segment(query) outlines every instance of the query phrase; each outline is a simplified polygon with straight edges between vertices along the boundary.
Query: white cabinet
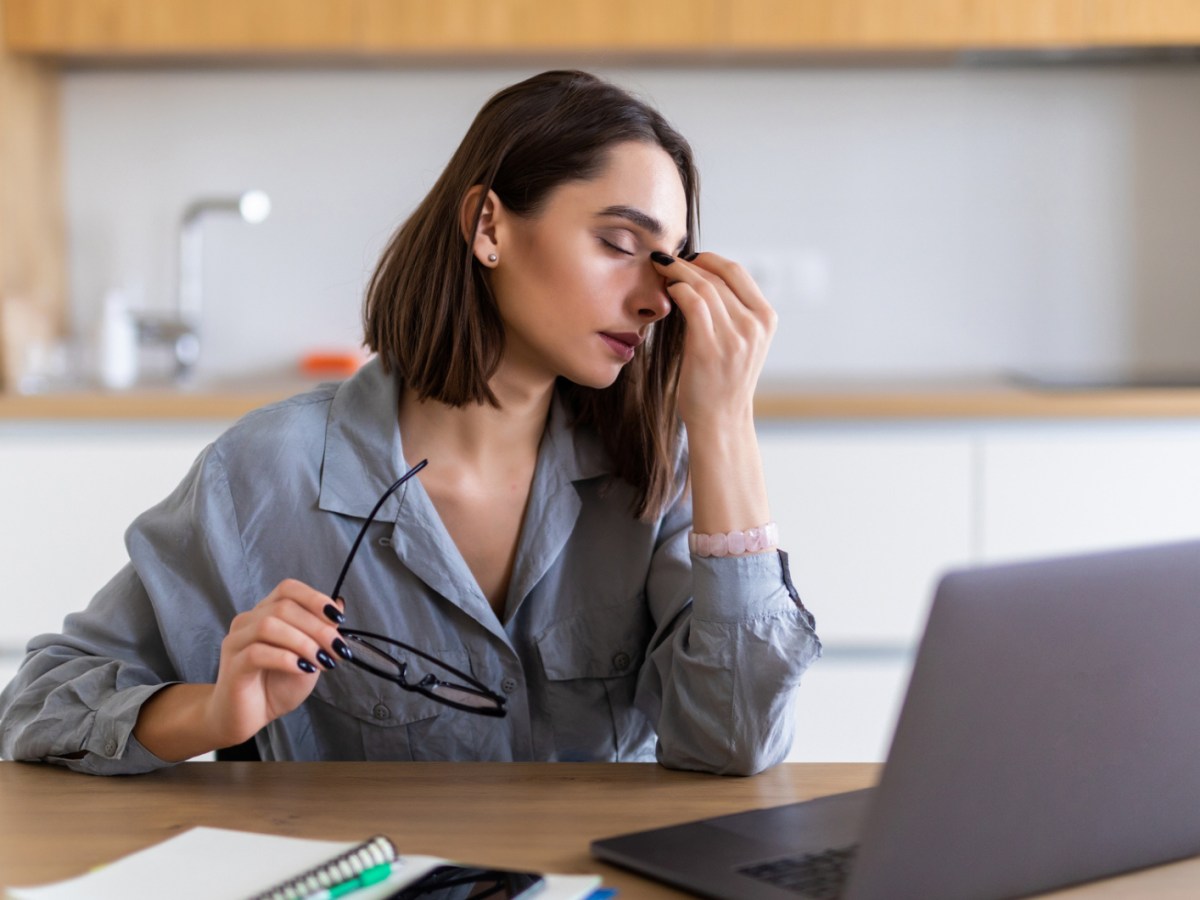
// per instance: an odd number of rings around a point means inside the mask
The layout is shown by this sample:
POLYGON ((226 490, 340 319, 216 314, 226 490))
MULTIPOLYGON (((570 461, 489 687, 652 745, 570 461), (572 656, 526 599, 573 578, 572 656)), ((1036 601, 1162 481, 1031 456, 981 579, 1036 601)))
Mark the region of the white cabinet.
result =
POLYGON ((973 435, 961 428, 930 424, 763 424, 758 428, 773 509, 798 593, 815 616, 826 654, 804 677, 797 699, 797 735, 789 759, 811 761, 879 760, 884 757, 911 665, 913 645, 919 637, 935 581, 945 569, 970 563, 976 538, 973 509, 975 443, 973 435))
POLYGON ((972 555, 973 444, 971 436, 959 428, 912 425, 837 426, 765 424, 758 429, 774 517, 779 524, 781 545, 789 554, 793 580, 803 600, 817 618, 821 638, 831 644, 910 646, 919 636, 933 584, 947 566, 968 564, 972 555))
POLYGON ((788 759, 794 761, 833 762, 882 761, 886 756, 894 726, 909 678, 913 659, 912 652, 876 650, 860 653, 834 646, 827 647, 826 654, 804 676, 796 701, 796 733, 788 759))
POLYGON ((5 580, 4 598, 0 600, 0 664, 20 654, 30 636, 60 629, 63 616, 84 606, 127 560, 122 535, 135 516, 167 495, 184 477, 198 453, 227 426, 224 422, 154 424, 140 423, 7 423, 0 423, 0 561, 5 580))
POLYGON ((1200 422, 1185 420, 1156 420, 1141 422, 1106 421, 1075 423, 1012 423, 990 427, 981 453, 981 560, 992 561, 1200 537, 1200 422))
POLYGON ((763 424, 759 431, 771 489, 772 512, 780 524, 782 545, 790 552, 793 581, 815 615, 826 653, 803 680, 797 700, 798 726, 790 760, 879 760, 884 758, 926 612, 939 574, 952 567, 1200 537, 1200 421, 1159 419, 1063 421, 967 420, 943 423, 831 423, 763 424))

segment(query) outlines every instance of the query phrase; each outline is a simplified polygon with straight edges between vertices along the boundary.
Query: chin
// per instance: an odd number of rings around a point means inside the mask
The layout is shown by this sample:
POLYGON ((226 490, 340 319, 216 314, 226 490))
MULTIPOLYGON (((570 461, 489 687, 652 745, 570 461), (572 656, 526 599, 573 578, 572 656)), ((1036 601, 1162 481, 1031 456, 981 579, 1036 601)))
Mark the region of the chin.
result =
POLYGON ((579 372, 563 372, 562 377, 578 386, 600 390, 612 387, 620 374, 622 368, 618 367, 601 371, 579 372))

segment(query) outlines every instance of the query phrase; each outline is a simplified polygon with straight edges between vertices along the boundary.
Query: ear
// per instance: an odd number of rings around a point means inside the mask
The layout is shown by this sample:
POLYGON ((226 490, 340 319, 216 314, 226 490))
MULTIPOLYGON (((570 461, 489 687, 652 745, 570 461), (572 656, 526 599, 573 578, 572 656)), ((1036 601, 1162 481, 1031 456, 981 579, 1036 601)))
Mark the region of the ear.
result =
POLYGON ((472 247, 473 254, 485 268, 495 268, 499 258, 498 226, 504 215, 503 205, 494 191, 488 190, 484 195, 484 186, 476 185, 467 190, 460 208, 460 229, 465 239, 472 247), (474 219, 482 197, 482 205, 477 224, 474 219))

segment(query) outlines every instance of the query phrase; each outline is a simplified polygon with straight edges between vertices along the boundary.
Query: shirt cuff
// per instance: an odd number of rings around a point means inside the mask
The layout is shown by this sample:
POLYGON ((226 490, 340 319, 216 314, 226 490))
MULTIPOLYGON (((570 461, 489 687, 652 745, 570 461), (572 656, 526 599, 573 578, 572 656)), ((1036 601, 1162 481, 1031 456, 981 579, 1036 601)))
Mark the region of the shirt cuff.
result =
POLYGON ((709 622, 732 623, 798 611, 810 629, 816 628, 814 617, 804 606, 792 584, 787 555, 783 550, 741 556, 703 557, 692 555, 693 583, 693 618, 709 622))
POLYGON ((137 774, 174 765, 150 752, 134 737, 133 730, 142 706, 151 696, 170 683, 130 687, 112 695, 94 712, 92 726, 83 747, 85 755, 79 758, 49 757, 47 761, 65 765, 76 771, 100 775, 125 774, 137 774))

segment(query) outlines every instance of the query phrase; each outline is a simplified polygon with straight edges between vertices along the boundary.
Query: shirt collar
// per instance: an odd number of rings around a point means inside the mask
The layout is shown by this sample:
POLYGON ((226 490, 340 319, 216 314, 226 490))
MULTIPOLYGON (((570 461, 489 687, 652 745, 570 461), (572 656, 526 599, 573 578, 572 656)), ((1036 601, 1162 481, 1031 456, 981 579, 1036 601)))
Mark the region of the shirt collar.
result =
MULTIPOLYGON (((398 422, 398 380, 384 371, 378 358, 369 361, 352 377, 338 386, 333 398, 326 427, 319 505, 322 510, 365 519, 384 491, 407 469, 398 422)), ((538 466, 551 481, 560 485, 612 473, 613 467, 597 436, 589 430, 572 428, 568 411, 556 391, 539 454, 538 466)), ((395 520, 399 513, 400 498, 393 494, 377 514, 380 520, 395 520)))

